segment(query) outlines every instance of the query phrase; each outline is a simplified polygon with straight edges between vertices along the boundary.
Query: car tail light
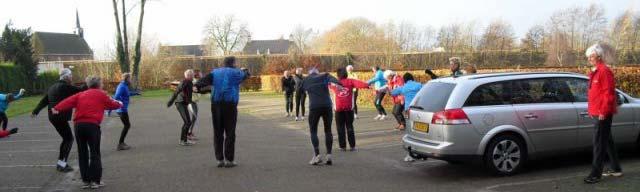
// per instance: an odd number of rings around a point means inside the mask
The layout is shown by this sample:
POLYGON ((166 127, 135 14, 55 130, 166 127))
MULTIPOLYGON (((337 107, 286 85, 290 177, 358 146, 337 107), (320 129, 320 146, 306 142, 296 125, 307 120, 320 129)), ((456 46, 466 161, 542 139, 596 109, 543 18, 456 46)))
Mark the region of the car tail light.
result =
POLYGON ((470 124, 470 121, 468 117, 465 112, 461 109, 450 109, 446 110, 434 113, 431 124, 452 125, 470 124))

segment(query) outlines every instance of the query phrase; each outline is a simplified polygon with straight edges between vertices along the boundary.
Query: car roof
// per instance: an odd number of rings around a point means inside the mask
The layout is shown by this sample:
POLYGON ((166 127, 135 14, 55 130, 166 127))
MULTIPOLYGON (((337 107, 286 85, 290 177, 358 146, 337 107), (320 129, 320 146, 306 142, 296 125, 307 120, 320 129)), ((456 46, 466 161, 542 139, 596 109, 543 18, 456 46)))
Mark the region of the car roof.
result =
POLYGON ((465 82, 471 81, 476 82, 487 82, 507 80, 512 80, 534 78, 557 77, 565 77, 586 78, 586 76, 582 74, 577 73, 565 72, 500 72, 496 73, 482 73, 478 74, 464 75, 456 77, 452 77, 452 76, 440 78, 433 80, 434 82, 453 83, 455 84, 465 82))

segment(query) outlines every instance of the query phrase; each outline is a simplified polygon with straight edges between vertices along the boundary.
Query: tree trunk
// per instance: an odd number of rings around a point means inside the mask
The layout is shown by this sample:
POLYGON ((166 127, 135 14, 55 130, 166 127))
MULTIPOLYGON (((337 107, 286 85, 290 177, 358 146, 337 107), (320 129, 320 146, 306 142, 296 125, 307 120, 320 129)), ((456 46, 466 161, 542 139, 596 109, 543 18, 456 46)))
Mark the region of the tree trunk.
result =
POLYGON ((117 53, 117 57, 118 63, 120 67, 121 72, 125 72, 128 71, 129 67, 125 60, 124 49, 122 39, 122 34, 120 26, 118 11, 117 4, 116 0, 112 0, 113 3, 114 15, 116 23, 116 28, 117 34, 116 32, 117 53))
POLYGON ((124 57, 124 61, 126 66, 126 70, 121 72, 124 72, 122 73, 129 72, 130 70, 130 60, 128 38, 127 28, 126 11, 125 4, 125 0, 122 0, 122 17, 123 25, 122 23, 123 31, 123 47, 124 47, 123 51, 124 57))
POLYGON ((142 53, 141 50, 141 42, 143 23, 144 13, 144 9, 146 1, 147 0, 141 0, 141 9, 138 26, 138 30, 134 53, 133 74, 133 79, 134 83, 133 84, 136 91, 139 87, 139 71, 142 53))

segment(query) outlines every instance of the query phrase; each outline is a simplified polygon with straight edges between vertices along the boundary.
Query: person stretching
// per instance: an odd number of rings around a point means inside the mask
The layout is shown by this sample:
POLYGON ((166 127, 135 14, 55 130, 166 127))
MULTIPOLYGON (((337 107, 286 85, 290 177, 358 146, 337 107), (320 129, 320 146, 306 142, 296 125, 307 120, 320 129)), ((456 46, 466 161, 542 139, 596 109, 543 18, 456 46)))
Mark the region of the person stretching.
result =
POLYGON ((370 80, 368 81, 369 85, 374 84, 375 86, 376 96, 374 102, 374 104, 377 110, 378 114, 374 119, 377 120, 385 120, 387 114, 384 108, 382 103, 386 93, 387 87, 387 82, 384 76, 383 70, 379 69, 381 68, 377 66, 372 68, 372 69, 374 73, 374 77, 370 80))
POLYGON ((5 131, 7 130, 8 120, 8 118, 6 114, 6 110, 8 109, 10 103, 17 100, 21 98, 25 91, 24 89, 20 89, 19 93, 15 95, 11 93, 5 94, 0 94, 0 122, 2 125, 2 130, 5 131))
POLYGON ((193 81, 194 71, 189 69, 184 72, 185 79, 177 86, 176 90, 167 104, 168 109, 175 103, 177 111, 178 111, 183 121, 183 125, 181 129, 180 140, 179 145, 184 146, 190 146, 195 144, 195 142, 187 139, 188 132, 191 127, 192 123, 191 117, 189 113, 188 107, 192 102, 193 84, 192 79, 193 81))
POLYGON ((353 122, 355 117, 354 113, 355 103, 353 98, 355 92, 352 90, 355 90, 369 87, 368 83, 361 81, 348 78, 348 74, 347 69, 341 68, 337 70, 337 74, 339 81, 342 85, 345 88, 341 90, 336 86, 332 84, 330 87, 334 93, 335 97, 335 118, 338 135, 339 146, 342 151, 346 151, 346 140, 347 137, 351 151, 355 151, 356 142, 355 137, 353 122), (345 129, 346 131, 346 138, 345 137, 345 129))
POLYGON ((211 105, 212 118, 214 133, 214 149, 218 167, 225 167, 230 168, 238 165, 234 160, 236 131, 238 112, 237 106, 239 101, 239 92, 241 83, 250 77, 248 70, 243 68, 239 69, 236 68, 236 58, 232 56, 223 59, 224 67, 215 69, 209 74, 196 83, 197 92, 201 92, 202 89, 208 86, 212 86, 211 105))
POLYGON ((295 69, 295 74, 293 78, 294 80, 295 102, 296 117, 295 120, 298 121, 302 121, 304 120, 305 112, 305 108, 306 92, 303 90, 302 85, 304 78, 302 71, 304 69, 300 68, 295 69))
POLYGON ((283 77, 281 79, 281 84, 283 93, 284 91, 285 99, 286 117, 290 117, 292 112, 293 112, 293 97, 295 86, 295 82, 293 78, 290 74, 289 71, 285 70, 284 73, 283 77))
POLYGON ((339 81, 334 77, 326 73, 320 74, 316 68, 314 68, 309 71, 309 75, 304 79, 302 86, 309 96, 309 106, 310 110, 308 122, 309 124, 311 141, 313 146, 314 154, 313 158, 309 163, 312 165, 318 165, 322 163, 323 159, 319 151, 319 140, 317 134, 318 125, 320 118, 322 118, 324 127, 326 151, 327 150, 325 161, 327 165, 332 165, 331 152, 333 139, 331 127, 332 121, 332 104, 328 87, 330 83, 337 84, 339 89, 342 91, 342 87, 339 81))
MULTIPOLYGON (((405 73, 403 76, 403 80, 406 81, 404 85, 396 88, 391 91, 390 95, 395 96, 400 96, 400 95, 404 96, 405 101, 404 104, 404 111, 406 112, 410 107, 413 100, 418 93, 421 89, 423 85, 420 83, 415 81, 413 75, 410 73, 405 73)), ((411 162, 415 160, 408 154, 407 154, 404 160, 408 162, 411 162)))
POLYGON ((130 73, 123 73, 122 76, 122 80, 117 87, 114 97, 114 99, 123 103, 122 107, 116 111, 120 117, 124 127, 123 128, 119 139, 119 143, 116 150, 129 150, 131 147, 125 143, 125 139, 128 132, 131 126, 128 110, 130 96, 137 95, 129 91, 130 80, 131 76, 130 73))
POLYGON ((102 90, 103 85, 100 77, 87 77, 86 82, 89 89, 74 95, 63 100, 53 108, 51 110, 52 114, 59 114, 75 109, 73 120, 75 125, 75 133, 78 149, 78 162, 80 169, 80 173, 83 184, 81 188, 91 188, 95 189, 105 186, 101 180, 102 176, 102 166, 100 148, 101 131, 100 124, 103 119, 105 110, 114 110, 122 107, 122 103, 111 98, 107 95, 106 91, 102 90))
POLYGON ((55 107, 61 101, 86 89, 86 86, 78 87, 71 84, 73 76, 71 70, 66 68, 59 72, 60 80, 49 87, 46 93, 32 113, 32 117, 35 118, 41 110, 47 107, 48 117, 49 121, 54 127, 62 139, 59 149, 59 154, 56 169, 61 172, 68 172, 73 171, 73 168, 67 163, 70 152, 72 148, 74 137, 72 133, 72 129, 68 122, 72 120, 73 110, 62 112, 59 114, 52 114, 51 109, 55 107))
MULTIPOLYGON (((394 104, 393 110, 393 114, 398 124, 396 128, 396 129, 400 130, 404 130, 406 126, 406 122, 403 111, 404 107, 404 96, 400 95, 397 95, 393 96, 392 94, 392 100, 394 104)), ((398 75, 394 72, 390 70, 386 70, 384 74, 385 78, 389 83, 388 84, 389 90, 392 90, 396 88, 401 87, 404 85, 404 80, 398 75)))

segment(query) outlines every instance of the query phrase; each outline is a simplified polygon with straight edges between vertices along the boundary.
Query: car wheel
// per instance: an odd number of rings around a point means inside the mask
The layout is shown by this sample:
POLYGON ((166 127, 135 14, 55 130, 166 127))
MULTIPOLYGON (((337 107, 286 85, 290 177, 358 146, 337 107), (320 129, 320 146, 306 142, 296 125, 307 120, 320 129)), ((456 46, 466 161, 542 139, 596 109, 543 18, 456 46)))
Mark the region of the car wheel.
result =
POLYGON ((527 150, 525 145, 523 141, 519 137, 512 135, 500 135, 492 140, 488 146, 485 151, 485 164, 490 170, 496 174, 505 176, 510 175, 516 174, 522 168, 525 163, 527 159, 527 150))

